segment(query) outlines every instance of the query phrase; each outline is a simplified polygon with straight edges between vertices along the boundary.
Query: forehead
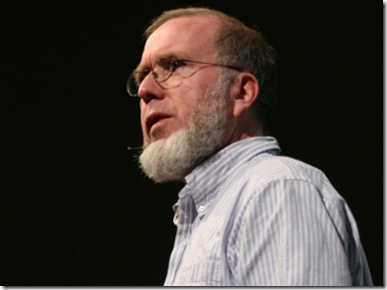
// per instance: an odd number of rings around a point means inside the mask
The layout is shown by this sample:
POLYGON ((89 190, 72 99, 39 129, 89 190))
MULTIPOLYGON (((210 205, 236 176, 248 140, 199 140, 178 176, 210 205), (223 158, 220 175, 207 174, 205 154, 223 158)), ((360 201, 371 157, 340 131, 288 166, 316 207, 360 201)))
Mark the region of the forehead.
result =
POLYGON ((191 16, 189 17, 182 17, 169 20, 163 24, 152 33, 147 40, 144 49, 141 62, 144 66, 149 63, 153 63, 159 58, 164 55, 173 54, 179 55, 196 60, 207 61, 215 61, 214 46, 215 36, 220 24, 216 19, 202 16, 191 16))

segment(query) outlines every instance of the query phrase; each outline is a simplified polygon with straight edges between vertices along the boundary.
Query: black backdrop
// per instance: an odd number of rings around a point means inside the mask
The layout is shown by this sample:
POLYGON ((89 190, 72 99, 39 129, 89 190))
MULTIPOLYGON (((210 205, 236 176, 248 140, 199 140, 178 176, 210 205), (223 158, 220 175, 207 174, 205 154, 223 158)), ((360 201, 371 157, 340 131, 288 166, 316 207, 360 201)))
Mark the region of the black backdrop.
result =
POLYGON ((125 91, 126 78, 139 60, 142 46, 141 34, 145 25, 164 10, 181 6, 202 5, 217 8, 261 29, 280 55, 281 98, 270 132, 279 139, 284 154, 300 159, 322 169, 349 204, 356 218, 376 286, 383 284, 383 7, 382 1, 367 0, 339 1, 259 1, 234 0, 226 1, 131 1, 121 0, 99 1, 14 1, 3 2, 0 13, 2 83, 1 96, 4 136, 1 141, 3 170, 1 191, 2 197, 2 258, 5 268, 1 275, 1 285, 97 286, 162 285, 175 233, 171 206, 176 200, 180 184, 154 185, 141 174, 134 160, 135 153, 127 151, 127 147, 141 144, 137 102, 128 98, 125 91))

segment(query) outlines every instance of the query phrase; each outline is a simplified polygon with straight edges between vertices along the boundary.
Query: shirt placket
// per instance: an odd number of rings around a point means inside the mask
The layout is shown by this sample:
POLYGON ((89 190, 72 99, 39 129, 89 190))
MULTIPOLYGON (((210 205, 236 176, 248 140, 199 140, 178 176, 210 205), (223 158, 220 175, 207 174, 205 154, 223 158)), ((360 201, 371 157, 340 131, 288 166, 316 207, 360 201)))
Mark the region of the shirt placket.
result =
POLYGON ((197 215, 196 209, 194 205, 192 199, 185 202, 179 201, 178 210, 177 230, 174 248, 171 255, 170 263, 166 281, 165 284, 166 286, 173 285, 175 281, 176 275, 180 267, 182 259, 191 235, 192 224, 194 220, 197 215))

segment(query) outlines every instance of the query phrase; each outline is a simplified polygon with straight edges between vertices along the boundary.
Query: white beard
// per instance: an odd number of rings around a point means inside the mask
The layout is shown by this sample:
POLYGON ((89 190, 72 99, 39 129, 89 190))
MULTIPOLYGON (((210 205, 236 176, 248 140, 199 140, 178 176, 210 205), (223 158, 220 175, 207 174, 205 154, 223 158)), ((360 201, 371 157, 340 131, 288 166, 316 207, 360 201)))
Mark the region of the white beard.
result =
POLYGON ((226 97, 227 88, 220 79, 217 85, 206 92, 202 101, 198 108, 190 113, 187 125, 167 138, 156 141, 148 145, 144 145, 144 149, 139 158, 140 166, 146 175, 155 182, 159 183, 182 180, 188 174, 199 164, 215 152, 221 148, 221 143, 226 130, 228 117, 228 107, 226 97))

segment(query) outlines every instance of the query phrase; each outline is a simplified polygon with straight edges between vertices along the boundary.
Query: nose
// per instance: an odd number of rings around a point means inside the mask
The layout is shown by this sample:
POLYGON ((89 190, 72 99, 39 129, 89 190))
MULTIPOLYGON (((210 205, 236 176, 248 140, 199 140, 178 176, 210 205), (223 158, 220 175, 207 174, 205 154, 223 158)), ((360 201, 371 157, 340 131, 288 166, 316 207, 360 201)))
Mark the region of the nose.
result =
POLYGON ((152 74, 150 72, 143 80, 140 85, 138 89, 138 95, 145 103, 149 103, 152 99, 161 99, 162 97, 163 90, 162 89, 157 83, 154 78, 152 74))

